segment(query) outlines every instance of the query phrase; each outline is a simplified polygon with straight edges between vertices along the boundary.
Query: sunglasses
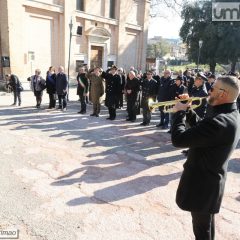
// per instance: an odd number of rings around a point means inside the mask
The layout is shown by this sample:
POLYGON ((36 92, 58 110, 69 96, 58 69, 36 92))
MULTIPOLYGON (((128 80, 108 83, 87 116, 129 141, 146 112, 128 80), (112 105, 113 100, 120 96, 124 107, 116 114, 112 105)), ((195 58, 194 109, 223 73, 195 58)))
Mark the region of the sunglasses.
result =
POLYGON ((212 92, 216 89, 226 92, 226 90, 221 88, 219 88, 215 86, 214 87, 212 86, 211 85, 210 92, 212 92))

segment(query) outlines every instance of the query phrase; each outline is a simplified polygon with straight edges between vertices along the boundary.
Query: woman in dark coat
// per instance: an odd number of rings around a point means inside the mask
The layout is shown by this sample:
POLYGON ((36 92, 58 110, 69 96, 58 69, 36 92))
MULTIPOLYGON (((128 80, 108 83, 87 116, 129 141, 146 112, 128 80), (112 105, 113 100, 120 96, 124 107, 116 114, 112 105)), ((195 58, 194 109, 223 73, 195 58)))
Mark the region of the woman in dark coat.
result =
POLYGON ((52 66, 50 66, 46 76, 46 88, 47 92, 49 95, 49 106, 48 108, 50 109, 55 108, 56 104, 56 79, 55 68, 52 66))
POLYGON ((133 122, 136 120, 137 108, 137 101, 140 88, 139 81, 135 76, 135 72, 134 71, 130 71, 126 86, 125 86, 127 102, 127 106, 128 118, 125 120, 133 122))

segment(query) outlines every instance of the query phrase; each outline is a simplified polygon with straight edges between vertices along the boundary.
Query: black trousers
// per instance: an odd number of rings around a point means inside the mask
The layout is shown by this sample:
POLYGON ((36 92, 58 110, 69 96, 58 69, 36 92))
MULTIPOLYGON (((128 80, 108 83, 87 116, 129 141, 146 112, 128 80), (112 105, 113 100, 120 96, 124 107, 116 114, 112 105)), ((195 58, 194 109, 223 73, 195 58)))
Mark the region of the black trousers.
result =
POLYGON ((116 117, 116 108, 112 106, 111 106, 109 107, 108 108, 109 113, 110 117, 109 115, 110 119, 114 120, 116 117))
POLYGON ((66 95, 68 94, 64 94, 62 95, 58 95, 59 105, 59 109, 62 109, 67 107, 67 100, 66 95))
POLYGON ((82 94, 79 95, 81 106, 81 110, 79 111, 83 112, 86 112, 86 99, 87 97, 82 94))
POLYGON ((131 120, 136 120, 136 114, 137 110, 136 101, 132 100, 128 100, 127 102, 127 106, 128 118, 131 120))
POLYGON ((13 92, 14 96, 14 103, 12 104, 17 104, 17 100, 18 100, 18 104, 20 107, 21 103, 21 92, 19 91, 15 91, 13 92))
POLYGON ((191 212, 192 217, 193 231, 195 236, 195 240, 214 240, 215 234, 215 225, 214 214, 203 213, 191 212))
POLYGON ((54 95, 56 94, 50 93, 49 94, 49 108, 55 108, 56 103, 55 96, 54 95))

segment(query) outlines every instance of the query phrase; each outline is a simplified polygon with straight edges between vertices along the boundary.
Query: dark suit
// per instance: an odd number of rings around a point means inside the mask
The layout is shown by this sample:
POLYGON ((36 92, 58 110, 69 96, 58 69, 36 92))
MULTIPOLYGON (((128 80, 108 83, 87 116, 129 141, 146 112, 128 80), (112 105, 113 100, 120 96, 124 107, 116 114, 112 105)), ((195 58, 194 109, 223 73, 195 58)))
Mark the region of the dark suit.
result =
MULTIPOLYGON (((158 102, 162 102, 171 100, 171 86, 173 85, 173 81, 170 77, 166 78, 162 77, 161 78, 159 82, 158 90, 158 94, 157 98, 158 102)), ((164 112, 162 107, 159 108, 160 112, 160 116, 161 120, 160 121, 159 126, 161 125, 165 128, 167 128, 169 123, 169 113, 164 112)))
POLYGON ((157 81, 152 78, 151 80, 146 79, 142 79, 140 82, 141 88, 142 86, 142 93, 141 106, 143 110, 143 123, 149 124, 151 119, 151 113, 149 107, 148 102, 150 98, 154 101, 156 100, 157 92, 157 81))
POLYGON ((58 95, 59 105, 59 109, 63 109, 67 107, 67 102, 66 98, 67 92, 68 82, 67 77, 65 73, 58 73, 56 77, 56 91, 58 95))
MULTIPOLYGON (((201 230, 199 230, 196 222, 203 216, 209 217, 210 221, 214 214, 219 212, 220 207, 222 200, 227 173, 228 160, 231 154, 237 145, 240 135, 240 129, 239 125, 240 119, 236 104, 235 102, 230 104, 224 104, 212 107, 212 115, 198 122, 196 113, 190 110, 187 114, 183 111, 179 111, 173 115, 172 134, 172 142, 175 147, 189 148, 188 156, 184 166, 184 170, 180 180, 177 192, 176 199, 177 204, 181 209, 192 212, 193 220, 193 226, 195 235, 203 236, 201 230), (184 118, 186 115, 191 128, 186 130, 186 127, 184 118)), ((210 237, 195 238, 197 239, 214 239, 214 235, 210 237)))
POLYGON ((110 73, 104 72, 103 71, 102 76, 106 81, 106 95, 105 104, 108 108, 109 112, 109 117, 112 121, 113 120, 116 118, 116 108, 118 107, 119 99, 120 94, 122 90, 121 89, 121 77, 117 74, 113 75, 110 73))
POLYGON ((49 95, 49 108, 55 108, 56 102, 55 96, 56 92, 56 75, 54 72, 53 74, 49 72, 48 71, 46 78, 46 86, 47 92, 49 95))

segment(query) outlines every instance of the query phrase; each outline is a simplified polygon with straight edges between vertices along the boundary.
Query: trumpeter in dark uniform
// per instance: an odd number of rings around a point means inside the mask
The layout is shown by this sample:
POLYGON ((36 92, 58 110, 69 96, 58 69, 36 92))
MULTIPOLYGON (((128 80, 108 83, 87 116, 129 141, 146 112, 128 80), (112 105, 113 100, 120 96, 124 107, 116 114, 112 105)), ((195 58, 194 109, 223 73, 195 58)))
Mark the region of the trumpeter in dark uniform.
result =
POLYGON ((145 125, 149 125, 151 118, 151 114, 148 103, 150 98, 154 101, 156 100, 157 91, 158 87, 157 85, 157 81, 152 78, 153 74, 151 71, 148 71, 146 75, 146 79, 142 79, 140 82, 141 87, 142 85, 142 93, 141 106, 143 110, 143 122, 139 125, 147 126, 145 125))

